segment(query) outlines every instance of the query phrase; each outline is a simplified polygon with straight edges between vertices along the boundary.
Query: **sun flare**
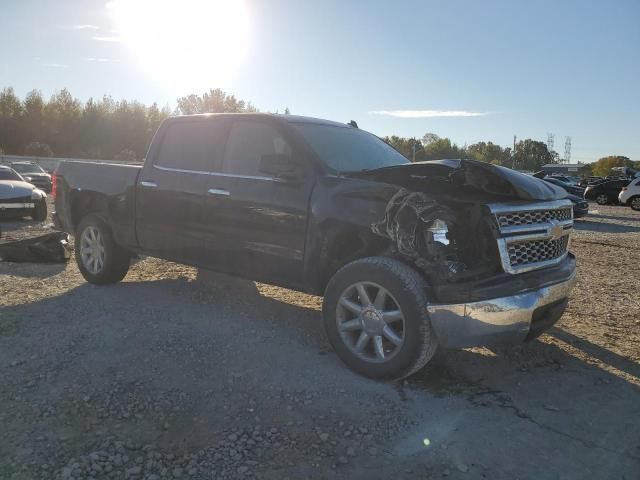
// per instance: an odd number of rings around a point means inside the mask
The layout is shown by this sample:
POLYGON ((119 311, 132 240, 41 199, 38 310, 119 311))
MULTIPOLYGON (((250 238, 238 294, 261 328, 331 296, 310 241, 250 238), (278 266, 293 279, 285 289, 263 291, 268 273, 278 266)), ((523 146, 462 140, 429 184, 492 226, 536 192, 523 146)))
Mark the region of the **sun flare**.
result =
POLYGON ((106 4, 113 17, 119 37, 131 51, 140 67, 155 79, 182 93, 196 93, 203 90, 224 85, 235 73, 245 57, 249 42, 249 17, 245 2, 241 0, 115 0, 106 4))

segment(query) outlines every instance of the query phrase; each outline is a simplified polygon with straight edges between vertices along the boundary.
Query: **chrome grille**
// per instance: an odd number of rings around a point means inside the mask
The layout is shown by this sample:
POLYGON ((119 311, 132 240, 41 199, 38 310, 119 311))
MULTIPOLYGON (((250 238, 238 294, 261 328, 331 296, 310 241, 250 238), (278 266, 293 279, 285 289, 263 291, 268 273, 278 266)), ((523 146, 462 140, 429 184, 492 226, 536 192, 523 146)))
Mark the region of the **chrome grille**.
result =
POLYGON ((505 272, 515 274, 546 267, 558 263, 564 259, 568 253, 569 235, 573 225, 573 212, 571 203, 567 200, 560 200, 551 202, 531 203, 493 204, 489 205, 496 222, 500 236, 497 240, 502 266, 505 272))
POLYGON ((569 241, 569 236, 565 235, 557 240, 542 240, 532 241, 510 244, 508 247, 509 260, 512 267, 514 267, 552 260, 559 258, 565 254, 567 250, 569 241))
POLYGON ((567 208, 527 211, 502 213, 496 215, 500 228, 504 227, 526 225, 532 225, 542 223, 546 223, 552 220, 561 221, 572 220, 572 207, 567 208))

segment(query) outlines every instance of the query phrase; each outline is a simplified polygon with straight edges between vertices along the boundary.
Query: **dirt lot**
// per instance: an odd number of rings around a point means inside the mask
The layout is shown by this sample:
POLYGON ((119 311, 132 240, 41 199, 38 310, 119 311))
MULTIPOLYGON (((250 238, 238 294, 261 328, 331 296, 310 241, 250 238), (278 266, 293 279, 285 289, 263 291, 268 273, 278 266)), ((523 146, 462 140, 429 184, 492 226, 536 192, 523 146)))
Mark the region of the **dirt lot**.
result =
MULTIPOLYGON (((326 342, 319 313, 321 299, 274 287, 208 274, 199 274, 195 269, 153 259, 139 261, 120 285, 97 287, 84 283, 73 261, 66 266, 0 263, 0 478, 250 479, 400 478, 577 479, 636 479, 640 470, 640 301, 637 281, 640 262, 640 214, 626 207, 592 207, 594 213, 577 223, 572 248, 579 260, 579 279, 567 313, 554 329, 536 341, 504 352, 482 349, 440 352, 425 369, 401 384, 376 383, 354 375, 341 364, 326 342)), ((6 235, 18 236, 38 228, 27 221, 2 225, 6 235)))

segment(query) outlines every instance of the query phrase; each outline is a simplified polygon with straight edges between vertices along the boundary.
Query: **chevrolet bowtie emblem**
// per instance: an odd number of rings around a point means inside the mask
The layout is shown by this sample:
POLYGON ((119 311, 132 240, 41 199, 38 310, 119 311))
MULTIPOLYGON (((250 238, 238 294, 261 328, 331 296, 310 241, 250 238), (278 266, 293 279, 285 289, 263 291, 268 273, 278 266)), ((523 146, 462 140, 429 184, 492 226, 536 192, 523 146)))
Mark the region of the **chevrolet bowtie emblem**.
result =
POLYGON ((549 223, 551 224, 551 228, 550 226, 548 230, 548 235, 550 236, 552 240, 557 240, 561 237, 563 236, 564 231, 563 226, 559 224, 557 220, 556 220, 551 219, 549 223))

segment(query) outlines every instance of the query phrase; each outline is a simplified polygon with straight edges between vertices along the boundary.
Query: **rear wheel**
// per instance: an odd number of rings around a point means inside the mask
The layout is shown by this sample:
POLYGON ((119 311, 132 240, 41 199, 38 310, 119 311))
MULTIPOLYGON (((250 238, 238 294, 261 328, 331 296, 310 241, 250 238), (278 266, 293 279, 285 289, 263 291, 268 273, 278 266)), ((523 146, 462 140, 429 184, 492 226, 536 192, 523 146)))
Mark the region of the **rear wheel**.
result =
POLYGON ((35 206, 32 215, 33 220, 40 222, 47 220, 47 213, 48 215, 47 208, 46 199, 35 200, 35 206))
POLYGON ((640 210, 640 196, 637 196, 630 199, 629 204, 633 210, 640 210))
POLYGON ((78 227, 75 242, 75 256, 80 272, 87 281, 94 284, 109 284, 118 282, 124 278, 128 271, 130 263, 130 254, 114 242, 109 226, 96 215, 89 215, 82 220, 78 227))
POLYGON ((389 258, 372 257, 355 261, 345 266, 334 275, 326 289, 323 305, 323 312, 325 327, 329 340, 339 357, 353 370, 367 377, 377 379, 398 379, 412 374, 425 365, 437 350, 437 340, 432 331, 426 310, 427 300, 425 292, 425 282, 417 272, 405 264, 389 258))
POLYGON ((600 205, 605 205, 609 203, 609 199, 607 194, 599 194, 596 198, 596 202, 600 205))

